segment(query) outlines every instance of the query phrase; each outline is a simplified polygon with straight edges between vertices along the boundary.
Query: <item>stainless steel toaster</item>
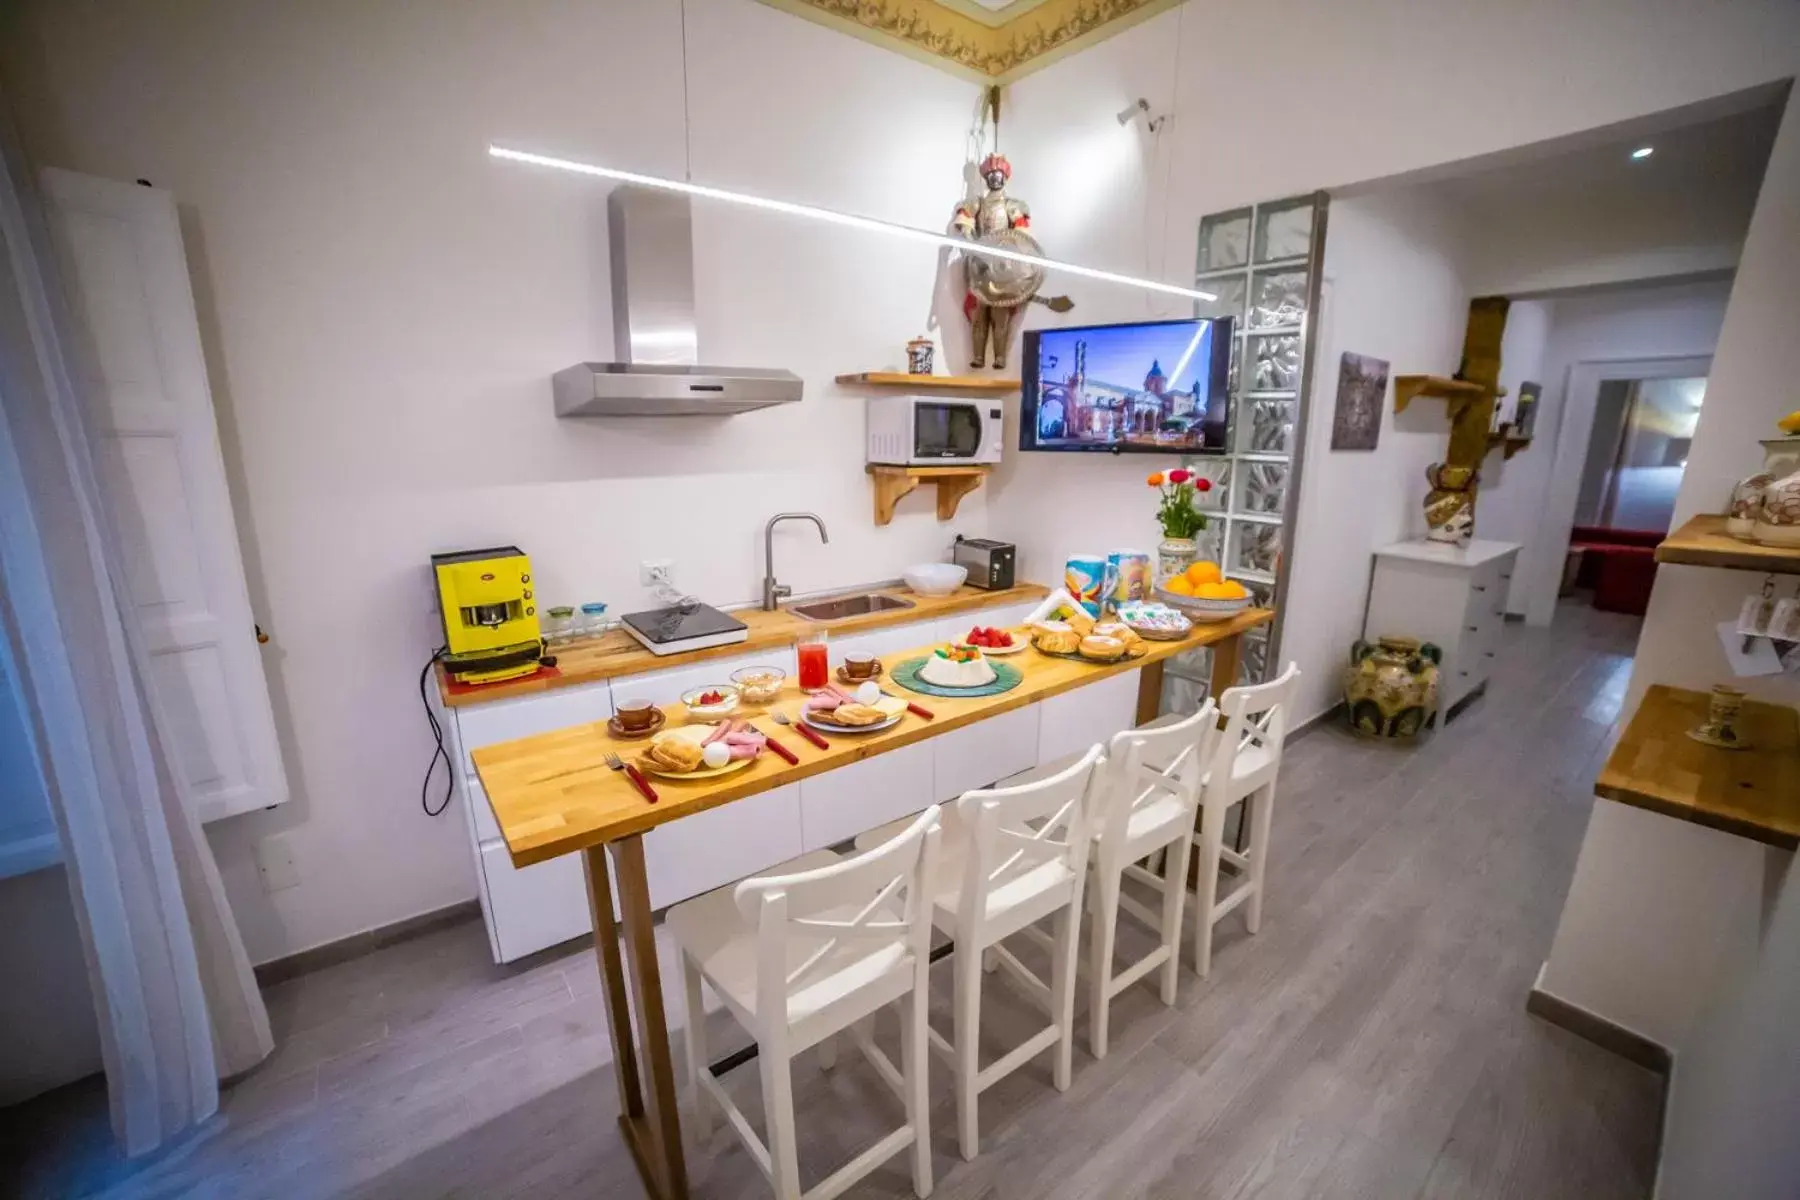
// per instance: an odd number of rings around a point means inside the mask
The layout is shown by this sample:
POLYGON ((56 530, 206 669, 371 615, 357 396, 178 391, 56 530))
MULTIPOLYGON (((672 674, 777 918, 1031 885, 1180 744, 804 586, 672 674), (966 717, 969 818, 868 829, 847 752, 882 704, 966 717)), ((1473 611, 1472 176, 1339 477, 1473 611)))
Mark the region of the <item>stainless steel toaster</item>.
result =
POLYGON ((983 538, 966 538, 958 535, 954 543, 952 562, 968 569, 967 583, 971 586, 992 591, 1014 587, 1016 549, 1014 544, 983 538))

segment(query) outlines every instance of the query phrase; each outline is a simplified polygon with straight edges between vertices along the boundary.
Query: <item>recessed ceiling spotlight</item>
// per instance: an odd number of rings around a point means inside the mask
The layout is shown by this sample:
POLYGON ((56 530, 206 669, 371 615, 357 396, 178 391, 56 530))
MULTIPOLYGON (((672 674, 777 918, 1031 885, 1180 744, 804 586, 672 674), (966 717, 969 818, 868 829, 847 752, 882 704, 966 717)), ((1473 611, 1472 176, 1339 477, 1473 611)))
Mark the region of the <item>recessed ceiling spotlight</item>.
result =
POLYGON ((1646 145, 1636 148, 1631 152, 1630 157, 1633 160, 1643 160, 1649 158, 1654 152, 1654 147, 1646 145))

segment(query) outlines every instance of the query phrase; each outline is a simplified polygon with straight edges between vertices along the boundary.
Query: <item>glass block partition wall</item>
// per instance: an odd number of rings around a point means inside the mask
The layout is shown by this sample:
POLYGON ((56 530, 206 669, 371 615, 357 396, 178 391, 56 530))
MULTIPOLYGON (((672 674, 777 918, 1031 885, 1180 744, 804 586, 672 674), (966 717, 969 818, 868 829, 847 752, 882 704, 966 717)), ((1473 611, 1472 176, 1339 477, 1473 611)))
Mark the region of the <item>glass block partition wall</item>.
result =
MULTIPOLYGON (((1236 322, 1230 382, 1233 419, 1231 452, 1225 457, 1190 458, 1183 464, 1212 480, 1215 487, 1201 498, 1212 519, 1202 541, 1202 555, 1219 560, 1226 574, 1249 587, 1258 605, 1276 607, 1277 621, 1244 637, 1239 681, 1260 683, 1278 670, 1282 607, 1297 499, 1307 415, 1306 406, 1326 223, 1327 196, 1320 192, 1208 215, 1200 223, 1195 286, 1219 297, 1196 305, 1197 316, 1232 316, 1236 322)), ((1206 699, 1211 652, 1203 649, 1173 659, 1165 671, 1163 711, 1193 712, 1206 699)))

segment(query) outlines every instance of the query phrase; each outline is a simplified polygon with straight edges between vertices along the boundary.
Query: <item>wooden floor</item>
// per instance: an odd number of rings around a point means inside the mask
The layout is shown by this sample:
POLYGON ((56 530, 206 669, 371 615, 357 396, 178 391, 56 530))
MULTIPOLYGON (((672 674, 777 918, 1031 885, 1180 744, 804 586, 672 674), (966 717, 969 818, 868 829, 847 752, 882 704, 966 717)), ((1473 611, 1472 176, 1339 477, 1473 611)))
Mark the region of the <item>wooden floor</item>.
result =
MULTIPOLYGON (((1112 1054, 1097 1064, 1078 1043, 1074 1086, 1058 1095, 1041 1059, 983 1096, 983 1154, 971 1164, 957 1156, 947 1078, 933 1078, 937 1193, 943 1200, 1072 1197, 1645 1197, 1654 1171, 1661 1080, 1523 1012, 1526 993, 1548 948, 1591 806, 1590 787, 1617 717, 1637 622, 1568 606, 1548 632, 1511 625, 1490 692, 1428 745, 1410 751, 1359 742, 1329 727, 1291 744, 1282 776, 1264 926, 1252 939, 1233 916, 1222 925, 1209 982, 1184 972, 1179 1006, 1165 1010, 1146 985, 1115 1001, 1112 1054)), ((222 1116, 191 1143, 129 1168, 108 1149, 103 1090, 80 1084, 0 1116, 10 1148, 0 1167, 0 1193, 36 1196, 401 1197, 627 1197, 641 1194, 618 1134, 596 969, 588 952, 571 948, 510 969, 492 966, 480 924, 463 925, 277 986, 268 995, 280 1046, 273 1061, 225 1095, 222 1116)), ((815 1181, 901 1119, 891 1095, 852 1051, 830 1075, 807 1060, 796 1083, 805 1180, 815 1181)), ((764 1197, 768 1185, 727 1132, 690 1151, 696 1197, 764 1197)), ((1000 1050, 1030 1016, 994 975, 984 1022, 1000 1050)), ((910 1196, 904 1154, 851 1194, 910 1196)), ((732 1075, 734 1094, 758 1117, 754 1069, 732 1075)), ((715 1046, 740 1036, 716 1014, 715 1046)))

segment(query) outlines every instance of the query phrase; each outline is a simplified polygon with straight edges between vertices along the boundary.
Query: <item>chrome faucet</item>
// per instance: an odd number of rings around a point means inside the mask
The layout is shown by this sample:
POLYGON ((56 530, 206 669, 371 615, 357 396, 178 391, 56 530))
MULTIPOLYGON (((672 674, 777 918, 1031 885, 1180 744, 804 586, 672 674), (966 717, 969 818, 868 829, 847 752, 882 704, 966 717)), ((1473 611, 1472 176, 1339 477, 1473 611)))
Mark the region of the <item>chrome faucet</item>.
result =
POLYGON ((829 544, 829 538, 824 522, 817 514, 788 512, 776 514, 768 522, 765 528, 765 575, 763 581, 763 610, 775 612, 780 601, 792 594, 792 588, 777 583, 773 567, 773 534, 776 524, 786 520, 810 520, 818 527, 822 543, 829 544))

